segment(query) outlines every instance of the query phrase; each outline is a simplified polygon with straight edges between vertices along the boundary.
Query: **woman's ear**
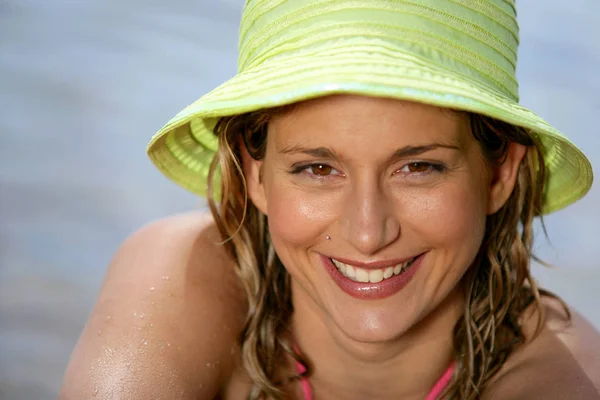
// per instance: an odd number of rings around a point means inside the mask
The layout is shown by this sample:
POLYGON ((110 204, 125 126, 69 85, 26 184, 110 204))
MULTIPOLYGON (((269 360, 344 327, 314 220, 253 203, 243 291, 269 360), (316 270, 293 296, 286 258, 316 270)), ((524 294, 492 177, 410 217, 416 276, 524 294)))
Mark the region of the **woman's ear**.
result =
POLYGON ((514 188, 518 178, 519 168, 524 157, 527 151, 527 147, 518 143, 511 142, 508 148, 504 159, 502 163, 493 167, 489 189, 488 216, 496 213, 508 200, 514 188))
POLYGON ((262 177, 262 171, 263 161, 254 159, 249 153, 242 138, 240 138, 238 143, 242 160, 242 168, 246 182, 248 196, 252 202, 263 214, 268 215, 267 208, 266 195, 262 177))

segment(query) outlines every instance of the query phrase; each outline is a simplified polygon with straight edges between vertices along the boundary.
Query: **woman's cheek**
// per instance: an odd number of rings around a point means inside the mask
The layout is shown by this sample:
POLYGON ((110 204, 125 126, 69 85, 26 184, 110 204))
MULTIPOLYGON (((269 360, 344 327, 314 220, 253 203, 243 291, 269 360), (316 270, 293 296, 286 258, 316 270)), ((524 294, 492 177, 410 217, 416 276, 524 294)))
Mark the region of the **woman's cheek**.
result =
POLYGON ((273 186, 268 195, 268 202, 269 224, 274 241, 281 241, 300 246, 314 244, 317 239, 327 231, 328 226, 335 217, 332 211, 335 209, 331 196, 306 192, 295 187, 281 187, 273 186))
POLYGON ((485 227, 485 207, 478 189, 465 185, 446 185, 430 192, 426 195, 415 193, 404 198, 407 212, 404 224, 426 236, 432 243, 442 247, 448 246, 452 247, 456 244, 466 245, 463 249, 479 246, 485 227))

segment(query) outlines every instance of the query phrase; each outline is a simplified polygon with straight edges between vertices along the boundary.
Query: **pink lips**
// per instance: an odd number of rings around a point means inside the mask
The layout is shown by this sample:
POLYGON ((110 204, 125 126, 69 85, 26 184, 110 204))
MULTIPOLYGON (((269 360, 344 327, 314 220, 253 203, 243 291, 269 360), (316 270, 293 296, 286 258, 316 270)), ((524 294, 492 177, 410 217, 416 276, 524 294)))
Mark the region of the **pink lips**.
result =
POLYGON ((330 259, 322 255, 321 257, 323 264, 335 283, 346 293, 355 298, 365 300, 373 300, 382 299, 393 295, 401 290, 408 284, 419 268, 423 259, 425 254, 422 254, 417 257, 409 268, 403 272, 377 283, 364 282, 357 282, 346 277, 341 274, 330 259))

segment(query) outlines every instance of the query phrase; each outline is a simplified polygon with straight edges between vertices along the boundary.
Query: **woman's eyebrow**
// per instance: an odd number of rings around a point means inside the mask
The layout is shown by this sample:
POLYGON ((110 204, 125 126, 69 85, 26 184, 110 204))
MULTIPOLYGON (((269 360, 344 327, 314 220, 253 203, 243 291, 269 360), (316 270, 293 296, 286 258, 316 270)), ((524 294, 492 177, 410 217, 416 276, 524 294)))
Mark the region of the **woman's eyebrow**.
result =
POLYGON ((280 150, 280 153, 285 154, 297 154, 299 153, 309 155, 318 158, 337 158, 335 154, 331 149, 324 147, 310 148, 299 145, 292 145, 284 148, 280 150))
POLYGON ((434 150, 438 148, 446 148, 455 150, 459 150, 459 146, 451 144, 439 143, 432 143, 432 144, 413 146, 405 146, 397 150, 390 156, 390 160, 394 160, 419 155, 424 153, 430 151, 434 150))
MULTIPOLYGON (((456 150, 460 150, 457 145, 438 143, 432 143, 432 144, 413 146, 414 145, 405 146, 395 151, 389 158, 390 161, 418 155, 440 148, 446 148, 456 150)), ((294 145, 283 148, 279 151, 283 154, 296 154, 300 153, 318 158, 337 158, 335 152, 328 148, 324 147, 310 148, 299 145, 294 145)))

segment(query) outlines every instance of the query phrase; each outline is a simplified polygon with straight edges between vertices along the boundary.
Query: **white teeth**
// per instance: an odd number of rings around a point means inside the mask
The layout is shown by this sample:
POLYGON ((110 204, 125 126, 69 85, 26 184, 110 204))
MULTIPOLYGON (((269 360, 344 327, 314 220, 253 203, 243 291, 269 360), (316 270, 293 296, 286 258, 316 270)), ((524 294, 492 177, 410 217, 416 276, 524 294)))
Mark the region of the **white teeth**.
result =
POLYGON ((371 270, 369 273, 369 281, 372 283, 377 283, 382 281, 383 279, 383 274, 382 270, 378 269, 376 270, 371 270))
POLYGON ((339 270, 346 267, 346 264, 340 262, 334 259, 331 259, 331 260, 338 269, 339 270))
POLYGON ((356 268, 355 271, 356 273, 355 280, 359 282, 363 282, 364 283, 369 282, 369 273, 365 270, 361 268, 356 268))
POLYGON ((331 259, 334 264, 341 274, 355 281, 366 283, 366 282, 377 283, 389 278, 399 274, 411 264, 413 260, 398 264, 393 267, 389 267, 382 269, 369 270, 349 265, 333 259, 331 259))
POLYGON ((390 277, 394 274, 394 267, 388 267, 383 274, 383 278, 386 279, 390 277))
POLYGON ((352 279, 354 279, 356 276, 355 268, 351 266, 346 264, 346 276, 352 279))

